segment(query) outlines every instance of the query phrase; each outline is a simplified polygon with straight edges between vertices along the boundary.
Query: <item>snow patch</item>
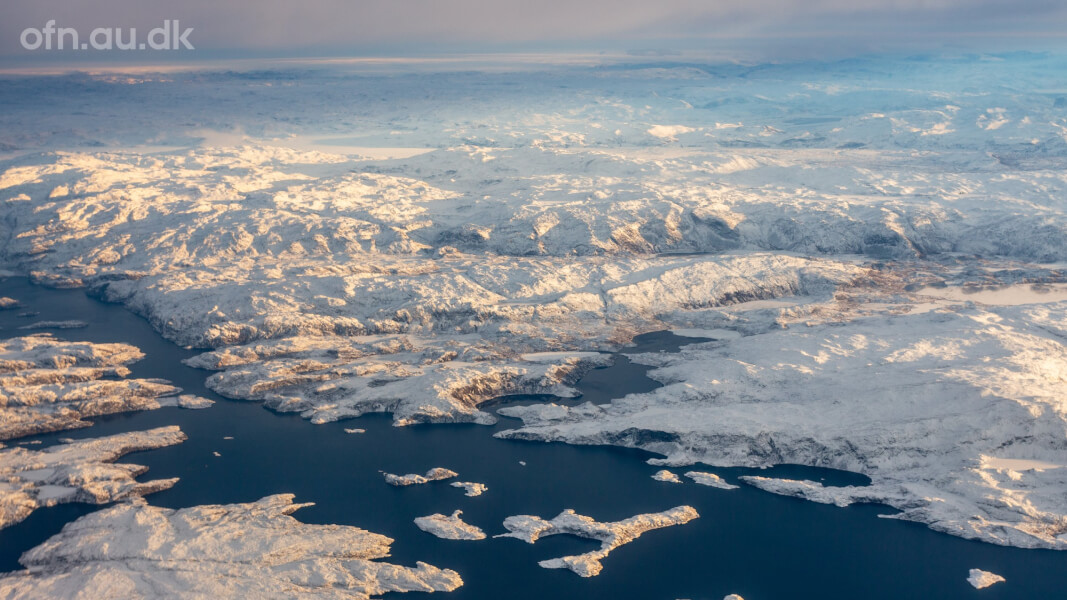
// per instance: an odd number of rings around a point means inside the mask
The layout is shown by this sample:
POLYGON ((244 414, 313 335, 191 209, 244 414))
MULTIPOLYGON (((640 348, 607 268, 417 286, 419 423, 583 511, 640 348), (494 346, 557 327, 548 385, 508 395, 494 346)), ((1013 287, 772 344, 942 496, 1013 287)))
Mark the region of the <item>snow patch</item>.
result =
POLYGON ((691 506, 679 506, 663 512, 638 515, 618 522, 602 523, 568 509, 549 521, 530 515, 509 516, 504 522, 504 527, 510 532, 493 537, 512 537, 533 544, 540 538, 553 535, 566 534, 601 541, 601 548, 584 554, 540 561, 539 565, 544 568, 567 568, 583 577, 597 576, 602 570, 601 562, 615 548, 633 541, 648 531, 686 523, 700 516, 691 506))
POLYGON ((465 490, 465 495, 469 497, 476 497, 481 495, 488 490, 488 486, 482 483, 468 482, 454 482, 450 484, 453 487, 461 488, 465 490))
POLYGON ((690 471, 685 473, 685 476, 691 479, 698 484, 726 490, 737 489, 740 487, 728 483, 716 474, 706 472, 690 471))
POLYGON ((651 477, 655 480, 663 482, 676 483, 682 483, 682 481, 677 474, 667 470, 660 470, 653 474, 651 477))
POLYGON ((456 572, 420 562, 412 568, 377 561, 389 555, 392 539, 351 526, 303 524, 289 515, 308 504, 294 504, 292 494, 281 494, 244 504, 194 506, 175 510, 147 505, 144 501, 124 503, 85 516, 65 526, 61 532, 23 555, 20 561, 28 570, 0 578, 0 597, 115 597, 117 593, 124 598, 195 597, 202 598, 265 597, 318 598, 327 590, 334 595, 364 600, 390 592, 428 592, 456 590, 464 582, 456 572))
POLYGON ((486 538, 486 534, 479 528, 464 522, 461 518, 462 510, 456 510, 449 516, 437 513, 424 517, 419 517, 413 520, 418 528, 439 538, 453 540, 480 540, 486 538))
POLYGON ((415 474, 397 475, 388 473, 384 473, 383 475, 387 483, 398 487, 425 484, 434 481, 446 480, 458 476, 457 473, 448 469, 437 467, 429 470, 423 475, 415 474))
POLYGON ((975 589, 982 589, 993 585, 1000 582, 1004 582, 1005 578, 999 575, 979 569, 970 569, 967 580, 975 589))

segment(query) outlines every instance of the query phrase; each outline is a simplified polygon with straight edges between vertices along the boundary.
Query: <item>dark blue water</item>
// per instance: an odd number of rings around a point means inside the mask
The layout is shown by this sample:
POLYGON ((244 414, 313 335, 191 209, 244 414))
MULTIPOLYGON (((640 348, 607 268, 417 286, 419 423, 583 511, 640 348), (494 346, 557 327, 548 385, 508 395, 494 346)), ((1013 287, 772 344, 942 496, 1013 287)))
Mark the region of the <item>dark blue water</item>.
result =
MULTIPOLYGON (((206 372, 186 367, 179 360, 194 354, 160 338, 145 322, 120 307, 99 302, 76 290, 50 290, 30 285, 23 279, 0 280, 0 295, 17 298, 39 316, 19 317, 20 310, 0 311, 0 338, 23 334, 15 328, 36 319, 79 319, 92 323, 88 328, 54 331, 59 338, 127 342, 139 346, 148 356, 132 367, 134 377, 165 377, 191 392, 218 400, 210 410, 166 409, 98 418, 94 427, 28 438, 51 444, 63 437, 92 437, 177 423, 190 438, 178 446, 128 455, 123 460, 151 467, 145 478, 182 477, 173 489, 148 496, 149 503, 170 507, 249 501, 285 491, 317 504, 294 514, 303 522, 351 524, 395 538, 391 562, 412 565, 419 560, 460 571, 466 585, 443 598, 468 599, 623 598, 646 599, 718 599, 735 592, 750 600, 792 599, 1011 598, 1067 598, 1067 553, 997 547, 936 533, 920 525, 876 518, 892 509, 876 506, 833 507, 777 496, 744 486, 732 491, 657 482, 649 478, 658 468, 646 464, 649 453, 624 449, 496 440, 490 434, 518 423, 504 418, 499 426, 435 425, 394 428, 387 417, 377 416, 317 426, 295 416, 274 414, 257 404, 224 400, 202 387, 206 372), (465 520, 495 535, 508 514, 532 514, 551 518, 565 507, 607 521, 681 505, 693 505, 702 517, 685 525, 654 531, 610 554, 599 577, 584 579, 568 571, 541 569, 536 561, 595 548, 594 542, 563 536, 549 537, 532 546, 512 538, 471 542, 440 540, 415 528, 412 518, 462 508, 465 520), (385 484, 379 470, 398 473, 421 472, 435 465, 455 469, 463 480, 487 483, 490 491, 472 499, 445 483, 398 488, 385 484), (977 592, 965 582, 967 571, 974 566, 1006 576, 1007 582, 977 592), (344 434, 344 427, 365 427, 366 434, 344 434)), ((65 523, 100 507, 72 504, 39 510, 22 523, 0 531, 0 570, 16 570, 18 555, 58 532, 65 523)), ((620 357, 613 367, 593 371, 580 383, 586 399, 598 401, 656 387, 642 368, 620 357)), ((863 484, 863 476, 785 465, 760 474, 821 479, 828 484, 863 484)), ((672 351, 687 341, 665 333, 640 337, 637 350, 672 351)), ((709 469, 734 482, 745 469, 709 469)))

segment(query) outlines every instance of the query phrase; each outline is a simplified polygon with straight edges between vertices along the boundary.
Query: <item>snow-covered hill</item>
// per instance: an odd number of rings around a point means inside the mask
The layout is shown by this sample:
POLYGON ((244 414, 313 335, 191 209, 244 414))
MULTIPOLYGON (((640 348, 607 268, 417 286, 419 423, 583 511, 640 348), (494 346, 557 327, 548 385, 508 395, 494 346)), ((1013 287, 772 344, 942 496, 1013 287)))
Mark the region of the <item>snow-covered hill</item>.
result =
POLYGON ((1011 545, 1061 547, 1066 543, 1064 384, 1067 370, 1062 282, 1067 281, 1067 94, 1049 83, 1065 64, 1062 56, 1014 55, 859 60, 839 63, 747 66, 649 63, 503 72, 372 75, 333 70, 11 78, 0 91, 0 144, 9 154, 0 167, 0 233, 6 265, 50 286, 83 286, 144 316, 170 340, 206 349, 190 363, 216 371, 208 385, 228 396, 259 400, 317 423, 387 411, 398 423, 495 420, 478 406, 503 393, 574 395, 573 382, 637 334, 661 329, 700 330, 719 340, 669 357, 641 356, 666 387, 599 406, 507 409, 526 421, 513 437, 639 446, 665 454, 671 464, 749 465, 788 462, 847 468, 873 477, 870 489, 818 489, 804 482, 759 482, 760 487, 822 501, 884 501, 943 531, 1011 545), (57 110, 74 94, 81 115, 57 110))

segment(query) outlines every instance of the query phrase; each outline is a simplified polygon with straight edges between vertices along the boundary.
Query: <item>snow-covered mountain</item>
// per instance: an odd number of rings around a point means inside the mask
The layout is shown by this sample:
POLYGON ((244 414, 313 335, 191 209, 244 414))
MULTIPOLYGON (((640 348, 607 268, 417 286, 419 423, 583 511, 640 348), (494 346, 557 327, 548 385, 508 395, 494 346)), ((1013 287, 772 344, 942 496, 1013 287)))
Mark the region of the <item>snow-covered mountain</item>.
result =
POLYGON ((510 71, 372 75, 335 69, 9 78, 1 89, 0 233, 6 265, 50 286, 83 286, 142 315, 174 342, 206 349, 190 362, 216 371, 208 385, 226 396, 255 399, 318 423, 386 411, 400 425, 424 421, 494 421, 479 405, 504 393, 574 394, 573 381, 638 334, 662 329, 697 330, 717 340, 671 356, 637 356, 666 387, 599 406, 504 409, 526 423, 509 437, 643 447, 664 454, 669 464, 758 465, 788 462, 850 469, 871 476, 871 488, 819 488, 807 482, 751 481, 765 489, 831 502, 880 501, 942 531, 1003 544, 1060 548, 1067 546, 1067 423, 1062 391, 1067 380, 1067 278, 1067 93, 1054 84, 1065 59, 1049 55, 869 58, 832 64, 734 65, 643 63, 510 71), (61 110, 75 97, 79 113, 61 110))

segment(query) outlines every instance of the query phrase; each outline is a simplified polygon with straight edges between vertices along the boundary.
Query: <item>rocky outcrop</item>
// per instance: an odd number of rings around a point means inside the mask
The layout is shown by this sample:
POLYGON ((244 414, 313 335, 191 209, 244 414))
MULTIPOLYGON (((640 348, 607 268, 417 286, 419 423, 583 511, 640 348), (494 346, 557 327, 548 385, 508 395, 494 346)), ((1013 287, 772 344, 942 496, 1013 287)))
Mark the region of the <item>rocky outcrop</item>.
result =
POLYGON ((102 504, 144 495, 169 488, 177 482, 177 478, 139 482, 136 478, 148 471, 146 466, 113 462, 129 453, 175 445, 187 438, 176 426, 75 441, 50 447, 40 451, 19 447, 0 449, 0 528, 19 522, 38 508, 71 502, 102 504))
POLYGON ((419 562, 415 567, 404 567, 378 561, 388 556, 392 539, 351 526, 303 524, 289 515, 307 504, 294 504, 292 495, 282 494, 245 504, 195 506, 176 510, 151 506, 141 502, 124 503, 80 518, 41 545, 25 553, 20 560, 27 570, 0 578, 0 595, 7 598, 92 598, 121 596, 125 598, 324 598, 361 600, 391 592, 453 591, 464 583, 456 572, 419 562))
POLYGON ((553 535, 566 534, 601 541, 601 549, 582 554, 541 561, 540 566, 547 568, 567 568, 583 577, 597 576, 603 568, 601 562, 615 548, 633 541, 648 531, 687 523, 700 515, 690 506, 680 506, 660 513, 642 514, 618 522, 600 523, 589 517, 577 514, 569 509, 548 521, 535 516, 521 515, 508 517, 504 522, 504 526, 509 532, 494 537, 511 537, 534 543, 540 538, 553 535))
POLYGON ((182 390, 163 380, 127 378, 130 372, 126 365, 141 359, 144 353, 129 344, 103 344, 65 341, 44 334, 0 340, 0 441, 40 433, 89 426, 85 418, 120 412, 153 409, 163 406, 206 407, 210 400, 188 395, 173 398, 182 390))

